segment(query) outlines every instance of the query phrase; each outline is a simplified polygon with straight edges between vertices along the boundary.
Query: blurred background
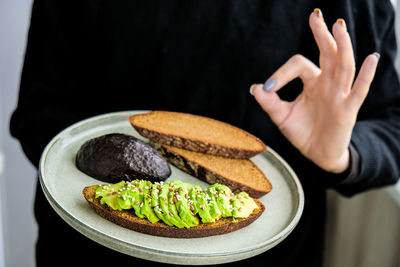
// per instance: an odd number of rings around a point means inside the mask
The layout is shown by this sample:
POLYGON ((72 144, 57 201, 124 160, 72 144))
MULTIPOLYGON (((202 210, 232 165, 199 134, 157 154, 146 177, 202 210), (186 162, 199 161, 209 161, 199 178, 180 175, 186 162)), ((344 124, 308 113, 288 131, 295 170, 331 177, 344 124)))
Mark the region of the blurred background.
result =
MULTIPOLYGON (((33 215, 33 203, 36 180, 36 172, 32 165, 26 159, 17 141, 9 135, 9 118, 16 105, 21 70, 29 25, 32 0, 0 0, 0 266, 13 267, 34 266, 34 247, 37 234, 37 230, 33 215)), ((364 193, 350 199, 344 198, 332 191, 328 192, 328 215, 326 257, 326 267, 352 266, 391 267, 400 266, 400 183, 395 186, 364 193)), ((396 24, 399 41, 400 35, 400 20, 398 15, 396 24)), ((400 3, 396 6, 396 0, 392 0, 399 15, 400 13, 400 3)), ((400 70, 400 58, 397 57, 397 69, 400 70)))

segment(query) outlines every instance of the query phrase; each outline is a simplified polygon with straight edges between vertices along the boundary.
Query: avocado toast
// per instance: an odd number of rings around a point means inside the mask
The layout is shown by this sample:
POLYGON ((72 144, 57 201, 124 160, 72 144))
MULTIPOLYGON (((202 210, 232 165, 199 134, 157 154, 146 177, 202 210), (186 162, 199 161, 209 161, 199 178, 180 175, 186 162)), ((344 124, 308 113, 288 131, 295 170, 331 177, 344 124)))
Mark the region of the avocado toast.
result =
POLYGON ((157 236, 177 238, 196 238, 222 234, 231 232, 247 226, 259 217, 265 211, 265 206, 259 201, 250 197, 244 192, 235 195, 224 185, 216 184, 209 186, 206 190, 202 190, 199 186, 193 185, 176 180, 163 183, 153 183, 143 180, 135 180, 131 182, 122 181, 116 184, 87 186, 83 190, 83 194, 88 203, 99 215, 116 224, 135 231, 157 236))

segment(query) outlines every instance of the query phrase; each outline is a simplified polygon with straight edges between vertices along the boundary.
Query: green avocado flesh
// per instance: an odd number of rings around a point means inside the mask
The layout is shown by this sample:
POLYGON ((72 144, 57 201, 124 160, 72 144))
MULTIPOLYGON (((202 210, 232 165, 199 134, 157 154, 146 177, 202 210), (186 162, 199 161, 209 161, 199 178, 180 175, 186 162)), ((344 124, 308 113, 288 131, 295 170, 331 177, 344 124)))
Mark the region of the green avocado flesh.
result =
POLYGON ((255 202, 247 193, 243 192, 235 195, 231 191, 227 186, 220 184, 216 184, 209 186, 206 190, 202 190, 200 186, 182 182, 178 180, 152 183, 145 180, 134 180, 130 182, 121 181, 121 183, 101 185, 96 189, 96 198, 100 198, 100 203, 108 206, 114 210, 132 210, 138 218, 144 218, 153 223, 161 221, 170 226, 174 226, 180 228, 189 228, 198 225, 200 222, 205 223, 212 223, 223 217, 231 217, 235 222, 237 218, 245 218, 251 215, 258 206, 255 202))

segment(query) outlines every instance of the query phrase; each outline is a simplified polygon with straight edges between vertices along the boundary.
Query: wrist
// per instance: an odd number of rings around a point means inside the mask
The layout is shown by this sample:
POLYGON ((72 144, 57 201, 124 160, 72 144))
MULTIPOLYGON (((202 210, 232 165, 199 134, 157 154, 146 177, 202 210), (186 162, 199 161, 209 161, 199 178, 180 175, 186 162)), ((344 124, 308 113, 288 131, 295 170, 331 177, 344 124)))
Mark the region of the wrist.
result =
POLYGON ((326 167, 321 167, 324 169, 329 172, 336 174, 339 174, 344 172, 349 169, 350 165, 350 153, 349 148, 347 148, 340 158, 337 161, 331 162, 328 164, 326 164, 326 167))

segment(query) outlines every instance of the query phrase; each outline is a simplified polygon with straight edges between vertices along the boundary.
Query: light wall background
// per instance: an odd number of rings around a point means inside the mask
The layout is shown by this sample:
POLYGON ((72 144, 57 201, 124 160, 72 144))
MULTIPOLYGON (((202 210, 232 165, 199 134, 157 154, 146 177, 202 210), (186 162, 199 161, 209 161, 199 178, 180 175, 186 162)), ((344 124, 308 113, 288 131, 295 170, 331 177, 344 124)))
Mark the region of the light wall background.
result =
MULTIPOLYGON (((36 180, 36 171, 23 154, 18 142, 10 136, 8 127, 10 116, 16 105, 20 74, 22 66, 28 28, 29 24, 32 0, 0 0, 0 209, 0 267, 15 267, 34 266, 34 246, 37 235, 37 228, 33 216, 33 203, 36 180)), ((379 199, 383 198, 390 202, 399 198, 400 190, 393 187, 389 190, 381 190, 379 199)), ((330 201, 341 202, 340 206, 350 207, 358 201, 338 199, 330 194, 330 201)), ((399 203, 391 205, 393 211, 399 213, 399 203)), ((362 200, 371 198, 368 193, 360 196, 362 200)), ((339 254, 329 258, 338 260, 339 254)), ((399 19, 397 19, 397 29, 400 29, 399 19)), ((334 209, 339 206, 335 204, 329 206, 334 209)), ((398 57, 397 66, 400 70, 400 61, 398 57)), ((374 209, 382 210, 378 204, 374 209)), ((335 210, 332 214, 340 216, 335 210)), ((330 262, 329 266, 334 266, 334 262, 330 262)), ((339 266, 346 266, 338 261, 339 266)), ((348 258, 347 262, 355 262, 348 258)), ((371 192, 372 196, 378 192, 371 192)), ((336 237, 341 236, 339 231, 336 237)), ((333 250, 336 254, 339 250, 333 250)))

